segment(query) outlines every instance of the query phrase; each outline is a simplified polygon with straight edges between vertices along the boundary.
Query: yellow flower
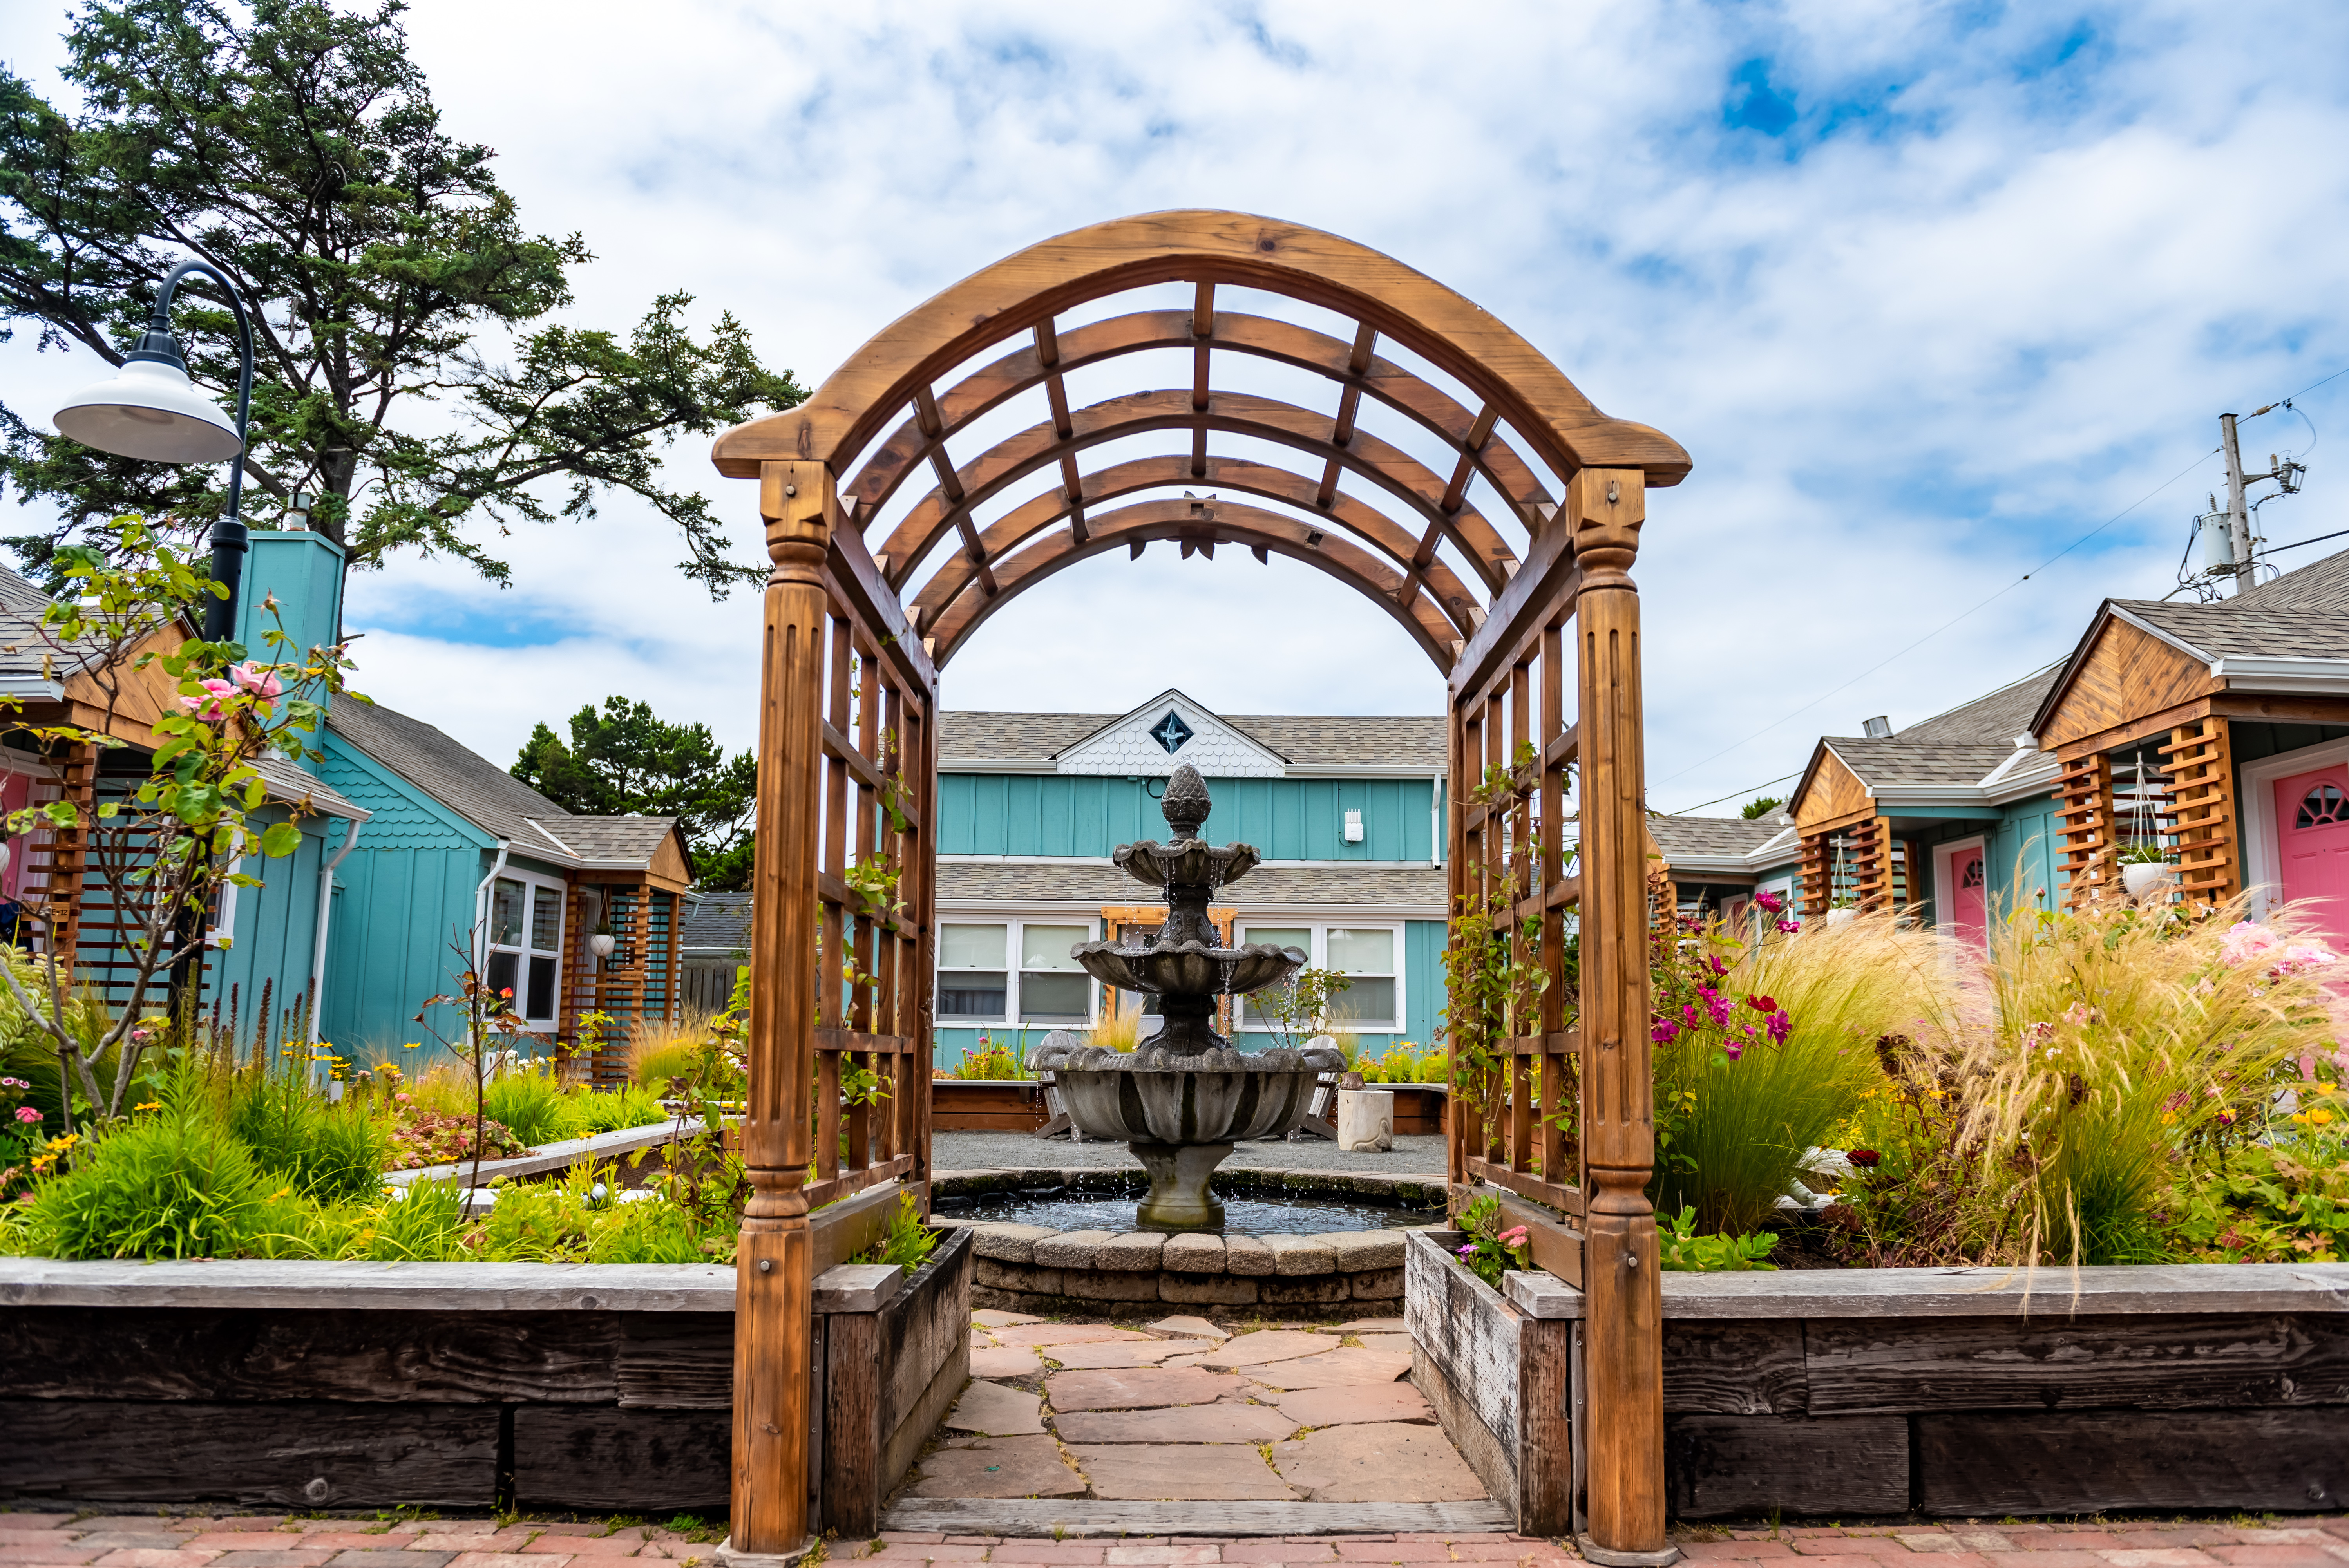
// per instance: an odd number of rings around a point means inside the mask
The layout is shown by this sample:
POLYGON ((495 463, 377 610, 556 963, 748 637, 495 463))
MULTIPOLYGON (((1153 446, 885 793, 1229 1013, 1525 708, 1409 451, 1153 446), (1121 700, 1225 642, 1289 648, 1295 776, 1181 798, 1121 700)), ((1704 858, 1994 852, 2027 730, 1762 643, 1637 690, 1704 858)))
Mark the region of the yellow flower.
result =
POLYGON ((2316 1108, 2306 1113, 2306 1119, 2315 1125, 2322 1126, 2328 1124, 2333 1118, 2333 1113, 2329 1109, 2323 1108, 2316 1108))
POLYGON ((144 1111, 161 1109, 161 1102, 150 1100, 134 1106, 134 1111, 144 1111))
POLYGON ((403 1048, 413 1050, 420 1048, 420 1043, 406 1043, 403 1048))

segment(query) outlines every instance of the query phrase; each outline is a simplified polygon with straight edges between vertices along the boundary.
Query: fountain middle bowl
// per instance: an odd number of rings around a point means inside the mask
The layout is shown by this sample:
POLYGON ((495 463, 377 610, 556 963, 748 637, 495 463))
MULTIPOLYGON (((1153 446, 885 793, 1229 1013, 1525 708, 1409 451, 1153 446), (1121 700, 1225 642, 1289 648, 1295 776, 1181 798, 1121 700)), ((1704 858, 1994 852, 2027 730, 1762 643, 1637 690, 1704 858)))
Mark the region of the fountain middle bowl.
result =
POLYGON ((1308 954, 1297 948, 1262 943, 1226 949, 1195 941, 1163 946, 1105 941, 1076 944, 1071 954, 1085 971, 1112 987, 1162 995, 1245 995, 1281 983, 1308 962, 1308 954))

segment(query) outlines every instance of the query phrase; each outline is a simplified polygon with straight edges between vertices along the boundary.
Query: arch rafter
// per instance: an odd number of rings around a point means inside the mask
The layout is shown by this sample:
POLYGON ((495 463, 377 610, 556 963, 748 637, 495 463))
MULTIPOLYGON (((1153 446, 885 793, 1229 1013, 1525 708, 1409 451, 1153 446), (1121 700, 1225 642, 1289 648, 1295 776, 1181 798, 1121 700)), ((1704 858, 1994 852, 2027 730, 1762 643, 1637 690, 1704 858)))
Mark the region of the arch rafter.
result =
POLYGON ((1264 560, 1274 552, 1302 562, 1355 588, 1380 605, 1444 671, 1452 666, 1458 633, 1438 610, 1423 600, 1409 606, 1401 602, 1402 574, 1371 552, 1316 528, 1311 522, 1245 504, 1211 504, 1178 500, 1141 502, 1099 514, 1083 540, 1064 530, 1050 534, 1001 561, 994 573, 999 590, 991 594, 970 583, 945 608, 927 634, 935 641, 935 658, 943 665, 983 623, 1024 589, 1084 560, 1123 548, 1137 558, 1152 541, 1174 541, 1185 558, 1195 552, 1211 557, 1217 544, 1245 544, 1264 560))
MULTIPOLYGON (((936 461, 937 449, 975 420, 1014 397, 1043 385, 1056 400, 1054 423, 1066 432, 1065 390, 1059 379, 1068 372, 1138 353, 1190 348, 1196 355, 1223 350, 1312 372, 1400 412, 1457 450, 1511 505, 1530 534, 1544 521, 1556 502, 1526 461, 1485 421, 1479 443, 1480 416, 1424 379, 1374 353, 1374 333, 1350 344, 1312 329, 1263 316, 1215 311, 1211 296, 1196 310, 1133 313, 1059 332, 1050 323, 1039 325, 1032 344, 970 373, 935 397, 936 431, 919 411, 900 425, 843 488, 863 509, 884 507, 910 475, 936 461), (1200 335, 1195 325, 1205 319, 1209 330, 1200 335)), ((1352 406, 1342 402, 1331 437, 1340 445, 1353 424, 1352 406)), ((1194 400, 1200 395, 1195 358, 1194 400)))
MULTIPOLYGON (((1423 586, 1461 637, 1472 634, 1481 618, 1481 600, 1435 553, 1432 539, 1413 536, 1384 514, 1340 490, 1327 508, 1316 507, 1317 481, 1275 466, 1240 459, 1210 456, 1205 474, 1194 474, 1187 454, 1128 460, 1085 475, 1088 504, 1102 504, 1142 490, 1200 483, 1216 492, 1233 491, 1293 506, 1313 517, 1308 533, 1325 531, 1330 523, 1351 533, 1389 560, 1402 576, 1396 593, 1405 608, 1423 586)), ((980 532, 979 542, 988 560, 994 562, 1062 521, 1077 522, 1078 511, 1061 492, 1045 492, 1013 509, 980 532)), ((948 556, 923 585, 911 604, 916 628, 927 633, 947 603, 980 575, 977 563, 965 552, 948 556)), ((1082 543, 1086 531, 1072 525, 1071 531, 1082 543)))
POLYGON ((1538 460, 1561 476, 1588 466, 1642 469, 1650 485, 1675 484, 1690 468, 1686 452, 1660 430, 1603 415, 1542 355, 1490 312, 1380 252, 1309 227, 1251 214, 1190 210, 1139 215, 1073 231, 1003 259, 945 291, 884 329, 802 404, 729 429, 713 446, 713 460, 730 477, 754 477, 767 460, 816 460, 844 480, 863 450, 917 395, 952 369, 1090 301, 1162 282, 1243 284, 1330 309, 1405 346, 1464 385, 1525 439, 1538 460))
MULTIPOLYGON (((1189 391, 1167 389, 1129 395, 1071 411, 1065 435, 1052 420, 1028 428, 956 469, 938 458, 939 483, 910 510, 878 552, 892 586, 902 589, 948 532, 960 532, 968 557, 983 568, 988 562, 972 515, 975 509, 1027 476, 1104 442, 1158 430, 1213 431, 1263 439, 1319 459, 1327 468, 1355 473, 1394 497, 1422 518, 1428 560, 1436 538, 1450 538, 1489 592, 1497 592, 1513 572, 1517 554, 1464 497, 1464 483, 1449 485, 1415 459, 1377 438, 1357 430, 1340 446, 1327 436, 1328 416, 1275 399, 1234 393, 1209 393, 1202 408, 1189 391)), ((1316 505, 1333 506, 1337 490, 1326 470, 1316 494, 1316 505)), ((1208 458, 1195 444, 1190 464, 1193 478, 1205 477, 1208 458)))

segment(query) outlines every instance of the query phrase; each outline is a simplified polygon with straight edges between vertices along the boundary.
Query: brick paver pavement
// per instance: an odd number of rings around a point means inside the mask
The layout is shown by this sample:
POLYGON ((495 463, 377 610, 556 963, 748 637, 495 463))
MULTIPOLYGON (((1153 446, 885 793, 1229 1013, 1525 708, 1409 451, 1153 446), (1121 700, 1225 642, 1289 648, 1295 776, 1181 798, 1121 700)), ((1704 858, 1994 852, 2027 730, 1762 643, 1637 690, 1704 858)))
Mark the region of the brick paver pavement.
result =
MULTIPOLYGON (((672 1560, 684 1568, 715 1568, 710 1533, 598 1521, 288 1519, 279 1517, 106 1516, 0 1512, 0 1563, 12 1568, 599 1568, 624 1557, 672 1560)), ((1678 1527, 1673 1535, 1692 1564, 1767 1563, 1770 1568, 1878 1568, 1904 1561, 1927 1568, 2335 1568, 2349 1564, 2349 1516, 2270 1516, 2266 1518, 1903 1523, 1847 1527, 1678 1527)), ((1546 1568, 1581 1561, 1568 1544, 1507 1533, 1218 1539, 1145 1537, 1052 1540, 889 1532, 874 1542, 827 1543, 829 1561, 868 1568, 925 1568, 926 1563, 986 1563, 991 1568, 1213 1568, 1216 1565, 1491 1563, 1546 1568)))

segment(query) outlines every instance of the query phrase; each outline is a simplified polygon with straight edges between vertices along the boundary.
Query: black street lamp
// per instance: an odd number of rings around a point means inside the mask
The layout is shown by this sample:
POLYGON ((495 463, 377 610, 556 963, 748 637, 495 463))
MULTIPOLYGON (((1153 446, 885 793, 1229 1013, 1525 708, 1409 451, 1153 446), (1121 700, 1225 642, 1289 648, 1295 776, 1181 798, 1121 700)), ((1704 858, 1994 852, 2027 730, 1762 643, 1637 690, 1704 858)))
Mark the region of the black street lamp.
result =
POLYGON ((207 262, 192 261, 177 265, 160 285, 150 321, 138 346, 112 375, 68 397, 53 419, 60 434, 85 446, 130 459, 175 464, 209 463, 233 457, 225 514, 212 528, 212 576, 228 589, 228 597, 208 599, 202 634, 207 641, 222 641, 233 634, 248 534, 240 513, 254 357, 252 329, 234 284, 207 262), (172 296, 182 277, 198 272, 220 283, 231 304, 240 335, 241 372, 234 422, 226 419, 212 399, 193 387, 169 320, 172 296))

